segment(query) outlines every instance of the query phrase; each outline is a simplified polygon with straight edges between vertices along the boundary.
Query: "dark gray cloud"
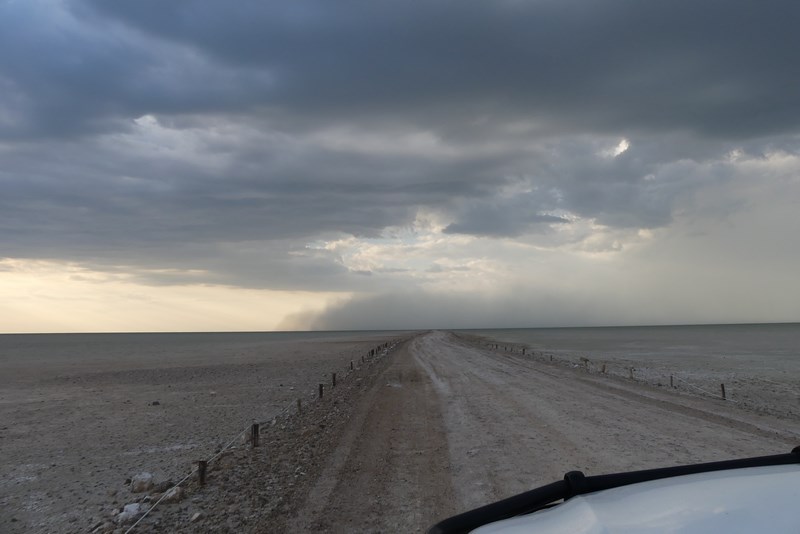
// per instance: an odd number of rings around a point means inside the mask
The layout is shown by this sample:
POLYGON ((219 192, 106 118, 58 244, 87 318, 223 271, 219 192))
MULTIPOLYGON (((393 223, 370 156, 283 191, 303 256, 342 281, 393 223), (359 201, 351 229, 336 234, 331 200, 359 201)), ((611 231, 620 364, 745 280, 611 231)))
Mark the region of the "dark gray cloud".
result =
POLYGON ((800 117, 794 85, 800 80, 800 69, 792 54, 800 44, 795 25, 800 9, 794 2, 690 1, 655 3, 632 0, 497 2, 451 0, 421 4, 360 1, 240 2, 234 7, 216 2, 195 0, 122 2, 74 0, 61 9, 58 2, 5 3, 0 18, 0 71, 18 120, 6 125, 7 136, 21 132, 53 133, 125 125, 118 120, 147 113, 238 112, 272 112, 273 120, 310 121, 341 119, 421 121, 443 132, 457 132, 477 117, 502 121, 522 115, 537 120, 552 131, 609 132, 674 130, 724 138, 741 138, 794 130, 800 117))
POLYGON ((253 100, 296 113, 341 116, 431 116, 439 128, 443 115, 532 116, 556 128, 605 131, 674 129, 724 137, 743 137, 794 129, 800 115, 793 86, 800 78, 800 68, 792 58, 800 42, 794 22, 800 15, 800 7, 789 1, 748 2, 726 1, 652 3, 633 0, 500 2, 455 1, 424 3, 349 1, 333 4, 321 1, 239 3, 235 8, 210 1, 142 2, 109 2, 98 0, 90 3, 100 12, 155 37, 199 50, 221 64, 265 72, 274 83, 253 100))
POLYGON ((505 203, 500 203, 489 200, 470 201, 464 208, 457 221, 450 224, 443 229, 443 233, 458 234, 467 234, 489 236, 515 236, 532 231, 535 227, 570 222, 565 218, 541 213, 536 211, 527 197, 533 195, 525 194, 514 198, 505 203))
POLYGON ((367 290, 402 279, 405 268, 348 269, 336 253, 305 247, 309 241, 347 235, 378 239, 386 228, 409 226, 422 208, 438 215, 445 233, 495 237, 547 234, 571 224, 571 217, 591 219, 613 228, 665 228, 699 188, 729 181, 733 171, 720 163, 733 148, 757 156, 777 149, 797 152, 800 67, 794 57, 800 38, 794 27, 800 7, 794 2, 679 1, 657 3, 634 0, 445 1, 423 3, 348 1, 247 2, 171 1, 33 0, 0 4, 0 250, 5 257, 71 260, 111 271, 135 272, 147 284, 195 282, 289 289, 367 290), (623 137, 631 142, 627 152, 611 153, 623 137))
POLYGON ((30 2, 4 2, 0 7, 0 85, 4 90, 0 108, 0 140, 31 139, 78 136, 130 129, 130 120, 147 113, 182 114, 221 110, 234 111, 253 101, 248 95, 261 91, 270 83, 262 72, 232 68, 214 61, 193 50, 151 41, 106 18, 97 18, 76 2, 37 0, 30 2))

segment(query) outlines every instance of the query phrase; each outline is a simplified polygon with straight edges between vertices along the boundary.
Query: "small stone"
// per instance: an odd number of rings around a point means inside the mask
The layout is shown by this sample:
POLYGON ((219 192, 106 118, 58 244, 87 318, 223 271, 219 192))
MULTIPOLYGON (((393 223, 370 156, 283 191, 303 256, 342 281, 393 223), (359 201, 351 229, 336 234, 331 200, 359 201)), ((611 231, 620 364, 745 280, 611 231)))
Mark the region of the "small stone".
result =
POLYGON ((115 528, 115 525, 111 522, 106 521, 96 528, 93 532, 102 533, 104 534, 113 532, 115 528))
POLYGON ((152 404, 153 406, 157 406, 161 404, 160 403, 159 401, 153 401, 152 404))
POLYGON ((142 505, 138 503, 132 503, 126 505, 121 513, 117 515, 116 520, 118 524, 123 524, 132 522, 144 511, 142 505))
POLYGON ((153 492, 160 493, 164 493, 175 485, 171 480, 166 480, 159 483, 153 485, 153 492))
POLYGON ((165 493, 161 502, 166 503, 175 503, 179 502, 183 499, 184 495, 183 489, 177 486, 170 489, 165 493))
POLYGON ((147 491, 154 487, 153 476, 151 473, 143 472, 131 478, 130 489, 133 493, 137 493, 147 491))
POLYGON ((190 521, 191 522, 195 522, 202 518, 203 516, 202 512, 197 512, 191 516, 190 521))

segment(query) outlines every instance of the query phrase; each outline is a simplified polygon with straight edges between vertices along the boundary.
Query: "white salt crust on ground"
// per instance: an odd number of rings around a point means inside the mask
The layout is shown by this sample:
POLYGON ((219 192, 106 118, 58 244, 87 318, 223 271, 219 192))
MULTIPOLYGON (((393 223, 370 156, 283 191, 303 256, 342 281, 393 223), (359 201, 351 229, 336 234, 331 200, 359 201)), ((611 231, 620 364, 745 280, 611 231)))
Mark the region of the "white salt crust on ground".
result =
MULTIPOLYGON (((70 450, 77 465, 95 465, 95 471, 69 471, 69 465, 56 463, 51 474, 43 461, 27 473, 14 467, 15 484, 1 486, 0 500, 14 503, 17 523, 0 522, 9 532, 86 532, 87 526, 113 532, 111 509, 132 502, 121 478, 146 469, 163 478, 170 469, 179 473, 229 431, 242 422, 226 415, 254 409, 245 403, 256 394, 275 400, 258 408, 264 413, 278 413, 304 390, 308 400, 301 415, 291 409, 262 430, 260 447, 254 450, 240 443, 210 469, 206 487, 189 480, 182 502, 160 506, 136 530, 143 532, 277 532, 300 531, 355 532, 420 532, 443 517, 559 479, 567 471, 579 469, 592 474, 787 452, 800 443, 800 420, 793 410, 795 399, 759 390, 760 376, 736 377, 742 382, 733 388, 738 403, 726 402, 690 388, 674 389, 665 384, 663 367, 638 365, 631 381, 625 361, 582 361, 580 355, 521 354, 521 345, 513 351, 490 349, 485 339, 434 331, 414 337, 385 356, 372 360, 344 379, 319 402, 312 402, 318 382, 331 380, 323 361, 342 368, 374 341, 349 341, 313 350, 301 343, 285 347, 297 356, 283 373, 290 377, 302 361, 306 384, 291 392, 269 381, 281 365, 240 362, 226 366, 203 365, 156 372, 145 370, 103 373, 87 378, 85 385, 48 382, 49 401, 37 402, 34 391, 12 408, 43 416, 58 410, 73 423, 62 426, 60 439, 37 442, 34 430, 13 439, 13 454, 65 453, 64 443, 92 442, 92 454, 70 450), (104 448, 109 435, 91 416, 109 417, 109 392, 160 393, 160 404, 131 406, 130 415, 144 414, 143 419, 116 418, 103 422, 118 433, 135 430, 138 441, 124 449, 118 436, 116 454, 104 448), (175 440, 181 429, 169 418, 171 404, 182 420, 198 413, 214 413, 213 417, 196 416, 195 425, 214 437, 205 443, 175 440), (78 412, 58 399, 57 392, 73 405, 81 399, 86 409, 78 412), (50 500, 29 500, 32 490, 51 493, 50 500), (177 386, 184 403, 168 395, 177 386), (751 388, 751 402, 745 402, 743 385, 751 388), (161 466, 157 458, 174 457, 161 466)), ((709 392, 719 376, 700 365, 679 370, 709 392)), ((4 389, 3 418, 12 414, 4 389)), ((126 406, 124 394, 115 401, 126 406)))
POLYGON ((384 335, 287 342, 275 341, 233 347, 225 354, 218 345, 206 352, 147 358, 140 362, 126 357, 118 364, 113 353, 89 363, 42 358, 31 362, 0 360, 0 533, 86 532, 124 506, 144 496, 130 493, 126 480, 144 471, 154 474, 156 482, 181 479, 199 459, 207 458, 254 419, 268 420, 294 405, 297 398, 313 399, 319 382, 329 383, 333 372, 344 375, 353 361, 357 361, 371 349, 393 338, 384 335))

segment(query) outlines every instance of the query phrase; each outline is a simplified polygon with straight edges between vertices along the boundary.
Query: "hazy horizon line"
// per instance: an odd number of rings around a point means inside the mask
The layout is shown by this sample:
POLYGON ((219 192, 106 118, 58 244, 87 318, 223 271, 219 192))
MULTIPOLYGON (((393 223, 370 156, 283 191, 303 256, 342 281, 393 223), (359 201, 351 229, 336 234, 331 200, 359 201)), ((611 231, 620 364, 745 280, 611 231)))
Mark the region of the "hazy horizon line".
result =
POLYGON ((351 329, 335 330, 318 329, 314 330, 204 330, 190 331, 88 331, 66 332, 0 332, 0 336, 31 335, 105 335, 128 334, 267 334, 318 333, 411 332, 442 330, 449 331, 521 330, 593 329, 634 328, 704 327, 721 326, 759 326, 800 325, 800 321, 782 321, 778 322, 743 322, 721 323, 663 323, 619 325, 576 325, 554 326, 506 327, 481 327, 459 328, 438 327, 422 328, 351 329))

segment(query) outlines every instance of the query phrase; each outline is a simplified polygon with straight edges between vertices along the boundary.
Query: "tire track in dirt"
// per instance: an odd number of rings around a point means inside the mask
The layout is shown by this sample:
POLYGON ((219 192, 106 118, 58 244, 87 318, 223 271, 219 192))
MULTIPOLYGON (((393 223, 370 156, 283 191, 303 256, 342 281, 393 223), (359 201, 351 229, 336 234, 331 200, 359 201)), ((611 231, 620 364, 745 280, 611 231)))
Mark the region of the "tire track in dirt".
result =
POLYGON ((601 378, 588 380, 581 371, 556 367, 511 355, 498 354, 445 333, 435 333, 414 340, 412 349, 426 371, 436 376, 435 382, 447 384, 447 390, 440 389, 453 469, 454 484, 458 489, 459 507, 463 510, 561 478, 566 471, 577 469, 593 474, 785 452, 792 447, 791 430, 780 435, 767 429, 786 422, 769 420, 738 410, 719 415, 720 404, 710 399, 682 399, 678 402, 670 402, 671 393, 654 390, 646 395, 638 391, 639 384, 608 384, 601 378))
POLYGON ((511 355, 502 355, 449 333, 433 332, 416 337, 394 355, 394 361, 360 402, 324 472, 301 508, 291 530, 338 532, 420 532, 444 517, 560 479, 565 472, 576 469, 595 474, 777 453, 789 451, 800 422, 755 414, 705 398, 689 398, 665 391, 601 377, 588 377, 584 372, 511 355), (783 427, 787 430, 779 434, 769 429, 783 427))
POLYGON ((550 365, 516 355, 498 355, 490 351, 485 354, 492 359, 500 359, 532 371, 558 379, 584 384, 588 388, 586 392, 598 396, 606 395, 617 396, 617 400, 651 405, 656 409, 687 416, 705 421, 709 424, 721 425, 729 429, 735 429, 771 440, 781 440, 789 449, 800 441, 796 419, 779 416, 765 418, 719 400, 694 397, 677 394, 669 390, 661 390, 632 382, 624 382, 617 377, 591 376, 579 369, 568 369, 555 365, 550 365), (550 371, 543 371, 542 366, 550 367, 550 371), (787 427, 794 427, 794 431, 787 427), (699 407, 691 405, 696 403, 699 407))
POLYGON ((554 365, 549 365, 514 355, 499 355, 488 351, 488 357, 493 358, 504 359, 526 369, 558 379, 582 384, 587 387, 586 391, 596 396, 616 396, 618 400, 640 404, 648 404, 658 410, 663 410, 674 415, 682 415, 704 421, 708 424, 719 425, 772 440, 780 440, 790 449, 800 441, 800 431, 797 427, 797 420, 783 416, 763 417, 716 399, 694 397, 677 394, 670 390, 661 390, 633 382, 625 382, 616 377, 591 376, 579 369, 567 369, 554 365), (550 367, 549 371, 541 370, 542 365, 550 367))
POLYGON ((503 362, 488 359, 473 347, 452 343, 448 336, 435 335, 416 339, 411 346, 415 356, 429 373, 435 373, 435 382, 447 383, 449 394, 441 396, 450 450, 453 478, 461 510, 472 508, 562 476, 559 458, 568 457, 572 459, 586 457, 579 447, 558 430, 558 426, 540 416, 535 404, 520 403, 514 395, 521 390, 513 381, 513 375, 503 362))
POLYGON ((295 531, 342 532, 415 532, 424 530, 441 516, 455 513, 452 484, 449 475, 449 457, 436 392, 430 380, 404 348, 393 355, 394 360, 360 404, 358 411, 351 420, 324 472, 288 530, 295 531))

